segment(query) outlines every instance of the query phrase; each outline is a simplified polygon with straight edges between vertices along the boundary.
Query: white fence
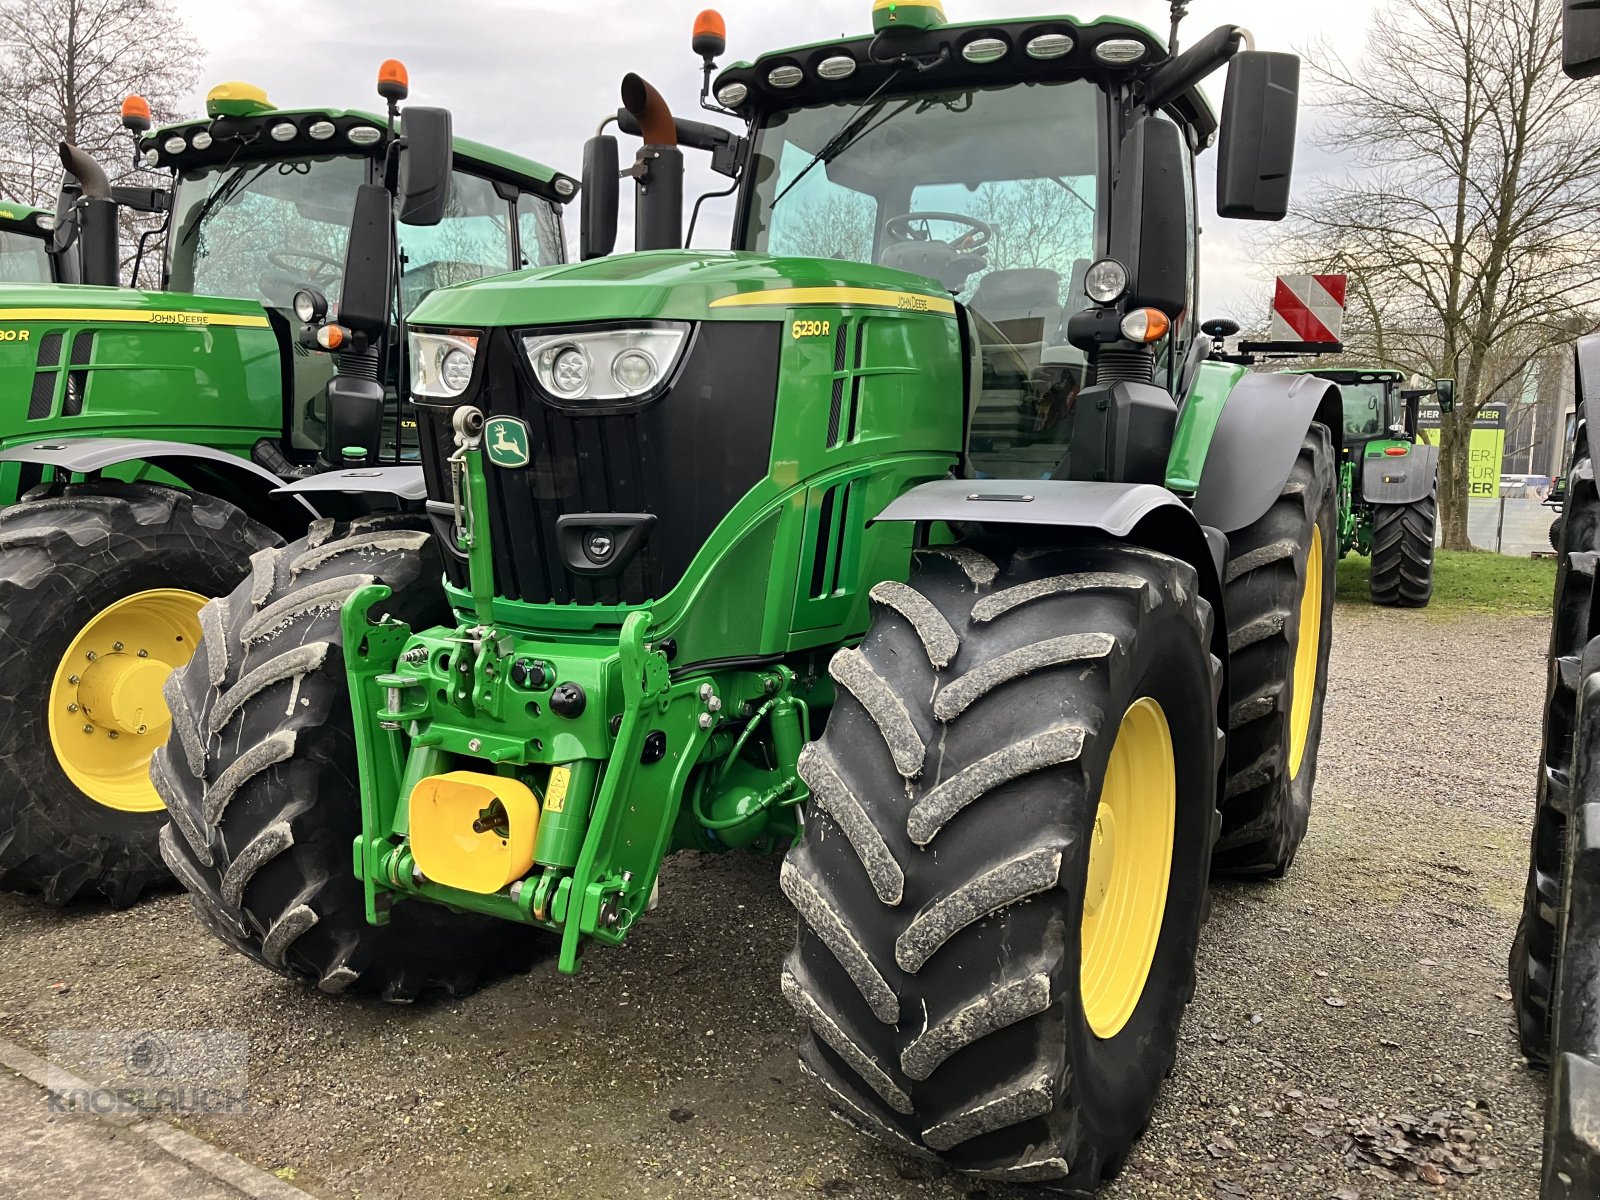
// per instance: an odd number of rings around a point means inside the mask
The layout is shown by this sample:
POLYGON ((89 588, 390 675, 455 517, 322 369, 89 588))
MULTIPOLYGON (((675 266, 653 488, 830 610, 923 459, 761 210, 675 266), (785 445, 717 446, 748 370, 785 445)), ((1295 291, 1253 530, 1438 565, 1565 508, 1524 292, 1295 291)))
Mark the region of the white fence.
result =
POLYGON ((1482 498, 1469 501, 1468 528, 1470 540, 1476 548, 1519 556, 1550 550, 1549 529, 1557 514, 1554 509, 1533 498, 1510 498, 1492 499, 1482 498))

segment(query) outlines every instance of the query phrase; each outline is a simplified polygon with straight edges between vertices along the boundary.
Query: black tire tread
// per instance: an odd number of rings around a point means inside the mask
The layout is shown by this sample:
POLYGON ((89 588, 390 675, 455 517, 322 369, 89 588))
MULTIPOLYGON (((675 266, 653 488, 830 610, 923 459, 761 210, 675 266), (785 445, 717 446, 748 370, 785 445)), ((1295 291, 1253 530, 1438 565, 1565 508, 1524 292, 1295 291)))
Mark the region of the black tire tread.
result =
POLYGON ((1222 828, 1214 861, 1215 870, 1225 874, 1281 876, 1289 867, 1308 827, 1327 677, 1337 550, 1335 468, 1332 435, 1322 424, 1312 424, 1278 500, 1257 522, 1232 534, 1223 583, 1229 642, 1229 686, 1228 773, 1222 799, 1222 828), (1307 557, 1315 526, 1321 526, 1324 561, 1323 627, 1310 732, 1299 776, 1290 779, 1288 766, 1293 668, 1307 557))
POLYGON ((1393 607, 1425 607, 1432 598, 1434 573, 1434 545, 1437 522, 1437 498, 1431 495, 1413 503, 1401 505, 1374 505, 1372 517, 1372 549, 1368 591, 1373 604, 1393 607))
POLYGON ((270 969, 330 992, 375 992, 390 1001, 409 1001, 433 989, 464 995, 488 975, 527 966, 541 937, 537 931, 416 901, 397 902, 388 925, 367 924, 361 885, 351 870, 351 845, 360 827, 356 761, 340 625, 341 605, 359 582, 386 583, 395 593, 382 609, 414 624, 448 619, 429 535, 409 516, 364 517, 333 530, 319 526, 306 541, 256 555, 252 573, 232 595, 212 603, 225 641, 206 640, 190 666, 168 681, 175 733, 153 763, 153 777, 172 817, 160 846, 208 929, 270 969))
MULTIPOLYGON (((1077 1113, 1062 1024, 1066 996, 1077 997, 1057 928, 1069 906, 1062 862, 1078 836, 1068 831, 1095 795, 1076 747, 1102 734, 1112 687, 1147 611, 1169 605, 1208 666, 1211 702, 1220 702, 1221 662, 1209 652, 1212 617, 1191 567, 1151 552, 1101 542, 1046 555, 924 553, 911 583, 875 594, 874 624, 859 649, 845 651, 861 689, 842 689, 823 737, 802 755, 801 772, 814 793, 806 832, 784 862, 781 881, 801 915, 799 944, 784 966, 782 990, 807 1023, 800 1061, 842 1120, 903 1153, 937 1155, 959 1171, 1014 1183, 1039 1182, 1076 1195, 1091 1192, 1128 1149, 1099 1142, 1077 1113), (998 660, 1033 656, 1034 670, 1016 672, 972 700, 940 712, 939 700, 998 660), (1047 646, 1073 632, 1104 637, 1069 657, 1047 646), (927 752, 908 765, 902 714, 927 752), (985 738, 1000 712, 1011 729, 1004 748, 985 738), (1012 588, 1029 588, 1027 602, 994 601, 1012 588), (883 695, 895 696, 897 709, 885 724, 883 695), (954 785, 959 804, 944 803, 937 794, 954 785), (1040 808, 1036 790, 1047 779, 1050 798, 1040 808), (1071 562, 1070 586, 1052 563, 1071 562), (1003 954, 992 939, 1007 925, 1003 954)), ((1197 902, 1181 979, 1165 998, 1181 1008, 1193 992, 1193 943, 1200 917, 1197 902)), ((1214 819, 1208 787, 1203 839, 1194 847, 1192 869, 1203 891, 1214 819)), ((1141 1050, 1165 1074, 1175 1050, 1175 1016, 1172 1041, 1153 1040, 1141 1050)), ((1219 766, 1222 734, 1215 721, 1204 745, 1219 766)))

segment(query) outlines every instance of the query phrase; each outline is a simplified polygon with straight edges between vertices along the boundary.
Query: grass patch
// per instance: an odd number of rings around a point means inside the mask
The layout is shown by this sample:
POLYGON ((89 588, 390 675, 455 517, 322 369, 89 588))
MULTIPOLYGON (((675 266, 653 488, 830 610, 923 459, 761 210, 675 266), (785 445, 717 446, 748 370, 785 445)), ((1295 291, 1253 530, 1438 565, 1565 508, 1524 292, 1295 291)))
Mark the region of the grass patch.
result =
MULTIPOLYGON (((1511 615, 1550 615, 1556 567, 1555 560, 1518 557, 1479 551, 1463 552, 1435 550, 1435 584, 1431 612, 1489 611, 1511 615)), ((1338 563, 1336 599, 1341 603, 1369 605, 1370 559, 1351 554, 1338 563)))

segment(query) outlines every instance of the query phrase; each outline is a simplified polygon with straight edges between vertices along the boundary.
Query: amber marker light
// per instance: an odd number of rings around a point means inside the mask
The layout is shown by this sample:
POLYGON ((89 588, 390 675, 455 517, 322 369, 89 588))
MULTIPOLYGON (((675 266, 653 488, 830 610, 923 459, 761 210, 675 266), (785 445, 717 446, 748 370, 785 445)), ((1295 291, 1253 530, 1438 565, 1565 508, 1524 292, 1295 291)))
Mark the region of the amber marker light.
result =
POLYGON ((1154 343, 1166 335, 1170 327, 1169 318, 1160 310, 1152 308, 1141 308, 1128 313, 1121 322, 1121 333, 1130 341, 1142 344, 1154 343))

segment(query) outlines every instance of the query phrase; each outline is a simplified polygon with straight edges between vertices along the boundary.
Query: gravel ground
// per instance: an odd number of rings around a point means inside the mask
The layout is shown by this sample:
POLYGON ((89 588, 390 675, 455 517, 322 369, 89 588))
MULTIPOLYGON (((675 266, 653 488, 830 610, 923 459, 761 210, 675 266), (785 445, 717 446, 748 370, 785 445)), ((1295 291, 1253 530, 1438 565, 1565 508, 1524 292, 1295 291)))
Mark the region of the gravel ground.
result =
MULTIPOLYGON (((796 1021, 775 986, 793 921, 777 889, 775 861, 682 856, 663 871, 661 905, 626 948, 596 951, 575 980, 544 966, 468 1000, 397 1009, 309 994, 225 950, 197 925, 181 897, 167 896, 122 913, 47 910, 24 898, 0 895, 0 1036, 42 1052, 52 1031, 79 1028, 234 1028, 251 1030, 253 1113, 189 1121, 190 1129, 324 1198, 553 1197, 1022 1197, 901 1160, 832 1122, 795 1065, 796 1021)), ((1519 904, 1537 746, 1545 621, 1452 617, 1341 607, 1312 832, 1285 882, 1219 885, 1202 945, 1198 996, 1185 1021, 1178 1063, 1150 1129, 1106 1200, 1170 1197, 1312 1200, 1413 1196, 1441 1189, 1376 1178, 1343 1163, 1350 1124, 1449 1110, 1477 1136, 1448 1185, 1483 1200, 1535 1197, 1543 1078, 1521 1066, 1510 1028, 1504 963, 1519 904)))

